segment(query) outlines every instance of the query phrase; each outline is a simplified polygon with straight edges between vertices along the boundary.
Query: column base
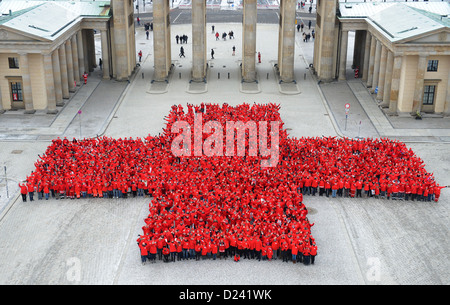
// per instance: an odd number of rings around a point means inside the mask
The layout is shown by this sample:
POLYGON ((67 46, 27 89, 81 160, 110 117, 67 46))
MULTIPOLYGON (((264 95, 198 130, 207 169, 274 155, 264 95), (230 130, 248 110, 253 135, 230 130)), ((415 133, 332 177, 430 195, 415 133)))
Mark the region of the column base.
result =
POLYGON ((47 114, 57 114, 58 112, 58 110, 54 109, 56 110, 47 110, 47 114))
POLYGON ((34 110, 26 110, 25 109, 24 114, 33 114, 37 111, 33 109, 34 110))
POLYGON ((381 104, 380 102, 379 107, 384 108, 388 108, 389 106, 389 102, 381 101, 381 104))

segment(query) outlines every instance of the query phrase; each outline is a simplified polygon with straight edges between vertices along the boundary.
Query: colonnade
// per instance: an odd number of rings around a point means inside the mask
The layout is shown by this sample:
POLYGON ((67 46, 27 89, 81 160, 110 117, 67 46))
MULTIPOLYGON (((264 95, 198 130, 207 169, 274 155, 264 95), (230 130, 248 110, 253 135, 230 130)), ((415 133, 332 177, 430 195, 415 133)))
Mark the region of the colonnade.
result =
MULTIPOLYGON (((80 29, 72 34, 50 52, 42 52, 45 91, 47 98, 47 113, 52 114, 57 114, 57 106, 64 106, 64 99, 69 99, 71 93, 75 92, 77 87, 79 87, 83 81, 83 74, 92 72, 96 66, 95 44, 94 39, 94 33, 92 29, 80 29)), ((23 95, 25 103, 25 113, 34 113, 32 86, 30 78, 29 53, 19 53, 20 66, 23 71, 22 78, 23 95)), ((102 64, 103 78, 110 79, 110 60, 108 42, 108 30, 101 30, 102 64)))
MULTIPOLYGON (((167 83, 171 67, 171 50, 170 43, 171 39, 170 30, 170 12, 168 0, 153 0, 154 75, 153 81, 166 81, 167 83)), ((278 62, 277 67, 280 74, 280 80, 283 82, 290 82, 294 81, 294 61, 295 39, 295 29, 294 25, 296 16, 296 0, 281 0, 280 7, 280 25, 278 47, 278 62)), ((206 4, 204 0, 192 0, 192 40, 193 46, 191 78, 192 81, 204 81, 207 73, 206 19, 206 4)), ((243 50, 241 72, 242 81, 247 82, 255 82, 257 79, 256 68, 256 36, 257 14, 257 0, 243 0, 243 50)))
MULTIPOLYGON (((359 69, 363 82, 372 94, 376 94, 376 99, 382 108, 389 108, 389 111, 396 112, 397 108, 402 62, 402 55, 394 52, 383 42, 368 30, 355 30, 355 37, 354 58, 353 65, 359 69)), ((338 80, 345 80, 346 76, 348 37, 349 30, 343 28, 340 32, 340 43, 338 73, 338 80)), ((421 95, 423 91, 423 74, 421 78, 421 84, 417 83, 416 89, 418 98, 417 105, 421 102, 421 95)), ((425 59, 420 66, 422 70, 426 69, 426 56, 421 56, 425 59)))

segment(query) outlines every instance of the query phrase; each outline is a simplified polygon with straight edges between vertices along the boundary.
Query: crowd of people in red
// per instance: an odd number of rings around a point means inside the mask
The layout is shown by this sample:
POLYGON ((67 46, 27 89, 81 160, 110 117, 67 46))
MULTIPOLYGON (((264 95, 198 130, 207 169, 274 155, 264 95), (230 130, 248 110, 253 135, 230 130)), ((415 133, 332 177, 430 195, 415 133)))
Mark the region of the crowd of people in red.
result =
MULTIPOLYGON (((185 259, 211 259, 232 257, 237 261, 241 258, 271 260, 280 257, 285 261, 313 263, 317 250, 306 208, 303 202, 303 195, 363 197, 368 196, 412 200, 438 200, 441 187, 425 169, 423 161, 401 142, 384 139, 343 139, 331 137, 289 138, 279 114, 279 104, 244 104, 233 107, 227 104, 203 104, 195 106, 187 104, 187 109, 175 104, 166 119, 167 123, 161 135, 138 138, 113 139, 106 137, 87 139, 55 139, 35 164, 35 169, 27 179, 28 186, 23 187, 23 192, 37 191, 39 198, 118 198, 130 196, 150 196, 151 200, 143 231, 137 241, 143 264, 148 259, 153 262, 158 258, 167 262, 185 259), (176 135, 171 130, 173 123, 182 120, 194 125, 195 115, 202 114, 203 123, 212 120, 217 121, 224 125, 226 121, 279 121, 279 161, 275 167, 260 167, 262 155, 252 156, 173 156, 171 144, 176 135)), ((245 146, 248 151, 248 136, 245 146)), ((210 135, 205 133, 203 139, 210 135)))

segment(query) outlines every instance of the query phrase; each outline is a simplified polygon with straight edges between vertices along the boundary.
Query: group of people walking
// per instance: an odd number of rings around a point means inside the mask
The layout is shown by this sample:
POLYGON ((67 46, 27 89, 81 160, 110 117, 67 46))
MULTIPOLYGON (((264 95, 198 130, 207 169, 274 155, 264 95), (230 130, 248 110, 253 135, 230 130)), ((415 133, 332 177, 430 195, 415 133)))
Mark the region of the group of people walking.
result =
POLYGON ((182 35, 176 35, 175 37, 177 45, 178 44, 187 44, 188 42, 188 36, 184 34, 182 35))

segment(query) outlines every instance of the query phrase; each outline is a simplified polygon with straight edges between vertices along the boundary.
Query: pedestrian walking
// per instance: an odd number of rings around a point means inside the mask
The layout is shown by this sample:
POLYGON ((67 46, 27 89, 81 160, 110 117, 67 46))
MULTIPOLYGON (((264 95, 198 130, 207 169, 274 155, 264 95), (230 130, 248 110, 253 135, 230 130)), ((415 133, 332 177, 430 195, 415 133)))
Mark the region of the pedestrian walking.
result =
POLYGON ((235 52, 236 48, 234 45, 232 48, 232 56, 235 56, 235 52))
POLYGON ((99 66, 102 71, 102 60, 103 59, 99 58, 99 66))
POLYGON ((185 58, 184 51, 184 49, 181 45, 180 51, 180 55, 179 53, 180 58, 183 57, 185 58))
POLYGON ((139 60, 139 62, 141 62, 142 56, 143 54, 141 50, 140 50, 138 54, 139 60))
POLYGON ((258 52, 258 63, 261 63, 261 54, 262 53, 258 52))
POLYGON ((311 27, 312 23, 310 19, 308 23, 308 28, 311 29, 311 27))
POLYGON ((211 26, 212 30, 212 33, 214 33, 215 27, 215 25, 213 25, 211 26))
POLYGON ((220 33, 216 32, 215 37, 216 37, 216 41, 219 40, 219 34, 220 33))
POLYGON ((176 35, 175 39, 176 37, 176 43, 179 44, 179 42, 180 36, 178 35, 176 35))
POLYGON ((215 50, 211 49, 211 59, 214 59, 214 51, 215 50))
POLYGON ((146 38, 148 41, 149 37, 149 31, 147 28, 146 33, 146 38))
POLYGON ((83 75, 84 83, 85 84, 87 84, 87 81, 88 75, 85 71, 83 75))

